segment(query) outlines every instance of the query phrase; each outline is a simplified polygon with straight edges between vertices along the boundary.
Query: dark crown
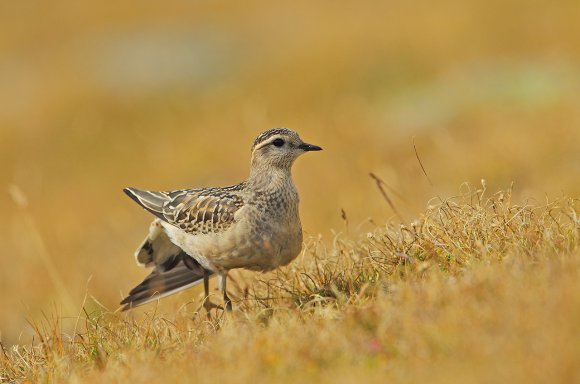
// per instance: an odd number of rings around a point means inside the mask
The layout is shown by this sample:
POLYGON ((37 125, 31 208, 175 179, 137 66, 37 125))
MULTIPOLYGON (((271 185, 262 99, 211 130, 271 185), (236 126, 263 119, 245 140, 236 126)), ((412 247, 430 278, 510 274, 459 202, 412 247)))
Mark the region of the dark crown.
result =
POLYGON ((277 135, 295 135, 295 133, 291 130, 287 128, 274 128, 266 131, 260 134, 254 141, 253 146, 252 144, 252 149, 254 148, 261 143, 267 140, 271 137, 277 135))

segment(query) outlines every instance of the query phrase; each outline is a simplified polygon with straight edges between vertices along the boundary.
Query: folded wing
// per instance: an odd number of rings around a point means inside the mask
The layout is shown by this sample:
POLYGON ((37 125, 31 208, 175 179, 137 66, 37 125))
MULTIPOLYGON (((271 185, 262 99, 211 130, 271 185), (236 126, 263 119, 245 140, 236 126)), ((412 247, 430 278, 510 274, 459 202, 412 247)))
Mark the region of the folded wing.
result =
POLYGON ((244 204, 243 200, 236 192, 243 188, 242 184, 225 188, 213 188, 186 190, 180 190, 168 192, 160 192, 144 191, 133 188, 124 188, 125 193, 140 205, 160 219, 191 234, 203 234, 220 232, 228 228, 235 220, 235 214, 244 204))

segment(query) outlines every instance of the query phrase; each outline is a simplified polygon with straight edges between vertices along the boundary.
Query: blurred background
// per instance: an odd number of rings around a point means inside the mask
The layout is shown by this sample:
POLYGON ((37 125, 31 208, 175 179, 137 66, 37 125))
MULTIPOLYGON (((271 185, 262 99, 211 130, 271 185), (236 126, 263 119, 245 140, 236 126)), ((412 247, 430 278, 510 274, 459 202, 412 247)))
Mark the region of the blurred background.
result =
POLYGON ((324 151, 299 158, 293 172, 301 197, 301 211, 305 233, 332 242, 333 232, 347 231, 340 212, 345 210, 351 236, 369 230, 394 217, 369 175, 373 171, 390 186, 394 203, 408 221, 419 216, 431 197, 457 195, 461 183, 486 181, 491 192, 514 183, 517 197, 539 199, 580 193, 580 11, 577 0, 522 0, 364 1, 282 3, 267 1, 146 1, 106 0, 95 2, 21 0, 0 2, 0 257, 0 340, 6 345, 24 340, 29 332, 26 320, 57 309, 64 316, 77 316, 86 293, 113 311, 120 297, 148 273, 134 264, 133 253, 145 234, 151 218, 120 191, 125 185, 159 190, 238 183, 248 175, 250 145, 256 135, 267 128, 284 126, 297 130, 304 140, 323 146, 324 151), (422 173, 413 148, 413 140, 433 186, 422 173))

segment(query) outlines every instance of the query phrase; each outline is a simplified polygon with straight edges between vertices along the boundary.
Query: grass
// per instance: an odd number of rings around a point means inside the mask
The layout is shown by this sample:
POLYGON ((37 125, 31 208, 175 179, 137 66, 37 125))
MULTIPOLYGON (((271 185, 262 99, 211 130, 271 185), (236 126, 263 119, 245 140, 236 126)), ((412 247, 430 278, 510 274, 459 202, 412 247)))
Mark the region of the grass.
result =
POLYGON ((198 309, 199 302, 184 303, 176 312, 162 313, 152 304, 142 312, 112 313, 90 299, 85 303, 72 332, 65 332, 56 309, 41 320, 30 320, 35 332, 34 343, 4 348, 0 356, 0 380, 22 382, 305 382, 395 381, 400 382, 577 382, 580 378, 580 261, 579 199, 563 197, 553 201, 513 203, 511 189, 491 194, 483 186, 464 185, 459 196, 448 199, 435 198, 419 219, 408 225, 378 226, 364 237, 353 239, 338 233, 329 247, 318 238, 310 238, 302 255, 290 266, 265 275, 239 273, 231 287, 236 309, 231 315, 213 312, 210 320, 198 309))
POLYGON ((241 381, 277 381, 518 382, 578 382, 579 266, 577 201, 563 196, 580 196, 580 98, 580 38, 576 1, 534 1, 444 0, 435 6, 427 1, 287 4, 264 1, 185 2, 178 0, 136 5, 128 0, 92 2, 56 0, 33 7, 29 2, 0 2, 0 292, 0 382, 241 381), (301 216, 307 241, 303 255, 285 269, 266 275, 234 271, 230 287, 237 309, 231 317, 198 313, 199 287, 126 314, 114 313, 122 296, 148 272, 136 267, 131 255, 151 220, 120 192, 125 186, 159 189, 233 184, 247 176, 249 145, 259 132, 278 125, 296 129, 305 140, 322 146, 324 151, 297 161, 293 174, 301 197, 301 216), (368 173, 377 174, 390 202, 383 201, 368 173), (487 178, 487 185, 464 184, 454 199, 459 183, 487 178), (516 188, 492 194, 515 181, 516 188))

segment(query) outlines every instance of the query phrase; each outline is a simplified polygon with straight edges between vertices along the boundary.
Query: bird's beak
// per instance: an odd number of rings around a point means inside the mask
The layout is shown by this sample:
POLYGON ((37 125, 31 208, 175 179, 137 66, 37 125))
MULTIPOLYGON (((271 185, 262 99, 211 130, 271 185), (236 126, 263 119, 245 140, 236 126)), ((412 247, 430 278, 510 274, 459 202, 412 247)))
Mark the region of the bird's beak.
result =
POLYGON ((322 148, 318 146, 306 143, 302 143, 297 147, 305 151, 318 151, 322 150, 322 148))

